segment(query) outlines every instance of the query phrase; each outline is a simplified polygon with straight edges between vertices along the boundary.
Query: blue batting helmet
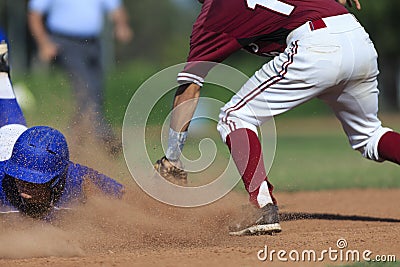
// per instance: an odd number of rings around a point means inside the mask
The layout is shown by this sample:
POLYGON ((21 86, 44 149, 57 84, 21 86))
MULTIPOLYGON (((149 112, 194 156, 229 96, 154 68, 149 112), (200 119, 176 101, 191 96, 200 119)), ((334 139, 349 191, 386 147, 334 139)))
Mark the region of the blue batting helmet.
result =
POLYGON ((69 161, 69 154, 67 142, 63 134, 57 130, 46 126, 36 126, 28 129, 22 133, 15 143, 11 157, 6 163, 4 169, 5 173, 8 175, 26 182, 32 183, 43 184, 52 180, 53 178, 62 176, 67 168, 69 161))

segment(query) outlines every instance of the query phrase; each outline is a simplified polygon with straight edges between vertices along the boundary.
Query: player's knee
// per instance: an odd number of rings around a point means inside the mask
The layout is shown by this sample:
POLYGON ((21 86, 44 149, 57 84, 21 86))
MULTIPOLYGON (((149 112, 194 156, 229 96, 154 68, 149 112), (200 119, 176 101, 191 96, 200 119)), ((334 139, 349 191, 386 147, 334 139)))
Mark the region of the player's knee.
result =
MULTIPOLYGON (((217 129, 219 132, 224 143, 225 141, 226 143, 227 136, 232 132, 235 130, 242 124, 240 119, 234 116, 232 116, 232 114, 228 112, 226 112, 227 108, 222 108, 219 115, 219 120, 217 125, 217 129)), ((244 127, 240 127, 238 128, 242 128, 244 127)))
POLYGON ((224 109, 222 109, 219 116, 219 121, 217 125, 217 129, 219 132, 224 143, 225 141, 226 143, 227 136, 232 132, 236 130, 244 128, 249 129, 256 133, 257 133, 257 129, 256 125, 252 121, 248 121, 246 117, 244 118, 237 117, 235 114, 225 112, 224 109))
POLYGON ((386 128, 381 127, 373 133, 371 136, 364 141, 362 146, 354 149, 359 151, 363 156, 364 157, 371 160, 379 162, 382 162, 383 160, 379 155, 378 147, 379 141, 384 134, 392 130, 388 128, 386 128))

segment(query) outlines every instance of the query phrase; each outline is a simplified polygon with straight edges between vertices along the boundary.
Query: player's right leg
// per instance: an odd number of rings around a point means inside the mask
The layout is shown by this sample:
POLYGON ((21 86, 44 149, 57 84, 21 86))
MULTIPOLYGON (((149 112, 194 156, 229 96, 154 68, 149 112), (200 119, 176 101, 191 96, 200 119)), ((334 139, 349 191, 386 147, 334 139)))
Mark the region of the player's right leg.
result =
POLYGON ((333 93, 320 97, 327 102, 334 111, 337 117, 340 121, 347 136, 350 144, 352 148, 358 151, 366 158, 374 161, 381 162, 387 160, 400 165, 400 134, 395 132, 389 128, 383 127, 381 122, 377 115, 378 111, 378 95, 377 82, 375 79, 371 81, 365 81, 361 83, 352 84, 339 94, 333 93))
POLYGON ((396 132, 392 131, 390 131, 386 133, 380 138, 378 145, 378 153, 380 157, 381 158, 395 163, 399 165, 400 165, 400 134, 396 132))
POLYGON ((393 131, 392 129, 383 127, 378 115, 378 98, 379 92, 377 78, 378 73, 377 54, 372 43, 363 29, 357 29, 356 31, 347 33, 342 35, 343 43, 352 43, 353 45, 344 50, 343 61, 351 61, 351 73, 343 83, 342 88, 338 88, 320 96, 333 110, 340 121, 353 149, 358 150, 365 158, 379 162, 387 160, 395 163, 400 164, 400 134, 393 131))

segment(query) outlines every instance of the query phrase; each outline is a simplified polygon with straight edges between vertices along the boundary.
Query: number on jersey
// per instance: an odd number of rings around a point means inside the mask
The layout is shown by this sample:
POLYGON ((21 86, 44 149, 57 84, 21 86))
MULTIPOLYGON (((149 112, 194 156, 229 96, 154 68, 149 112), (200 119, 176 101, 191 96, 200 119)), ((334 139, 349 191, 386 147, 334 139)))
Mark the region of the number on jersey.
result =
POLYGON ((279 13, 289 16, 293 11, 295 7, 292 5, 283 2, 278 0, 244 0, 247 2, 247 6, 252 9, 255 10, 257 5, 273 11, 279 13))

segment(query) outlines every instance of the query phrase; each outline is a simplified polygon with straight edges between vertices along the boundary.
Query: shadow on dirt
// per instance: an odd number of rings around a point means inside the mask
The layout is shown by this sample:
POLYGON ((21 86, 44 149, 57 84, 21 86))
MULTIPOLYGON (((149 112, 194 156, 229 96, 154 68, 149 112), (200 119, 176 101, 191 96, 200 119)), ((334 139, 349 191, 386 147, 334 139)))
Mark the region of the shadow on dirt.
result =
POLYGON ((400 219, 372 217, 368 216, 350 215, 331 214, 327 213, 315 213, 293 212, 284 212, 279 214, 280 218, 280 221, 285 221, 308 220, 331 220, 350 221, 354 221, 377 222, 381 222, 400 223, 400 219))

